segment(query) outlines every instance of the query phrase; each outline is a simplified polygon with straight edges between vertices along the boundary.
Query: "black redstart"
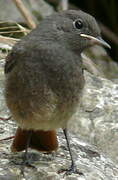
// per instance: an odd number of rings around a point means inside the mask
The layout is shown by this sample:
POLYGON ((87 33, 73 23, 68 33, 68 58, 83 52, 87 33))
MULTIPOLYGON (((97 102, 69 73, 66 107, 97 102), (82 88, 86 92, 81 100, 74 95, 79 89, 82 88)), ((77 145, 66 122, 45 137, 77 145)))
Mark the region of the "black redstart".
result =
POLYGON ((6 59, 5 70, 6 77, 5 96, 8 108, 10 110, 14 120, 18 123, 18 127, 15 138, 11 147, 12 151, 21 151, 27 148, 28 146, 37 150, 50 152, 57 149, 58 145, 56 134, 56 129, 61 128, 65 131, 64 132, 71 157, 72 162, 71 167, 66 171, 70 173, 76 171, 75 165, 71 153, 67 136, 67 124, 71 117, 75 113, 81 98, 84 85, 84 79, 81 56, 81 52, 85 49, 95 44, 99 44, 107 47, 111 47, 100 37, 100 30, 94 18, 83 11, 67 10, 47 17, 30 33, 14 46, 13 49, 6 59))

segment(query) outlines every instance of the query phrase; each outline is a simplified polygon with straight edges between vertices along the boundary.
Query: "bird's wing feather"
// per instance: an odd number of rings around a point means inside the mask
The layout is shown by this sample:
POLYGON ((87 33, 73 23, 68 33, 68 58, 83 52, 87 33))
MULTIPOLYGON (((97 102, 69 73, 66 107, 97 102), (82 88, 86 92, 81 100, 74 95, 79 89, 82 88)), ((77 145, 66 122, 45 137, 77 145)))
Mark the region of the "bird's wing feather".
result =
POLYGON ((15 65, 16 63, 16 61, 14 57, 13 58, 14 54, 11 53, 7 55, 5 65, 4 71, 5 73, 6 74, 10 72, 11 72, 11 71, 15 65))

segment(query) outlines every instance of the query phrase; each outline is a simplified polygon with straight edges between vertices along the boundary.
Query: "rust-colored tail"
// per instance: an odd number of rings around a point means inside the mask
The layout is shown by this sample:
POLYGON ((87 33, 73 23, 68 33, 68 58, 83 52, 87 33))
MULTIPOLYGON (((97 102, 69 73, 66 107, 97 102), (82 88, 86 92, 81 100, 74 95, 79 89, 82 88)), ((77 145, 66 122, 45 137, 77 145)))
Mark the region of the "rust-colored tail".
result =
MULTIPOLYGON (((40 130, 38 131, 32 131, 32 133, 29 147, 36 150, 46 152, 50 152, 56 150, 58 147, 58 143, 56 133, 57 132, 53 130, 51 131, 44 131, 40 130)), ((17 131, 16 132, 15 137, 12 144, 11 149, 12 152, 16 152, 25 150, 26 148, 27 143, 29 135, 30 130, 22 130, 22 129, 18 127, 17 131)))

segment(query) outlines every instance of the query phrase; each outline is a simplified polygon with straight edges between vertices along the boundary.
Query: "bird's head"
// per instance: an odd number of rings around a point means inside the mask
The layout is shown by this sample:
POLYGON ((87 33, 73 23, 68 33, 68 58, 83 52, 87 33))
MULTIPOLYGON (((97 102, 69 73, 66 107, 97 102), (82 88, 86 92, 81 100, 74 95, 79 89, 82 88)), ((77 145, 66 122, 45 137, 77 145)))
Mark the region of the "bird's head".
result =
POLYGON ((95 18, 88 14, 80 10, 76 11, 77 10, 69 10, 58 13, 52 16, 51 19, 53 19, 51 26, 53 27, 53 31, 55 36, 55 41, 57 37, 57 41, 64 45, 72 50, 80 53, 81 52, 86 48, 92 46, 96 44, 104 46, 110 48, 109 44, 104 41, 101 37, 100 30, 95 18))

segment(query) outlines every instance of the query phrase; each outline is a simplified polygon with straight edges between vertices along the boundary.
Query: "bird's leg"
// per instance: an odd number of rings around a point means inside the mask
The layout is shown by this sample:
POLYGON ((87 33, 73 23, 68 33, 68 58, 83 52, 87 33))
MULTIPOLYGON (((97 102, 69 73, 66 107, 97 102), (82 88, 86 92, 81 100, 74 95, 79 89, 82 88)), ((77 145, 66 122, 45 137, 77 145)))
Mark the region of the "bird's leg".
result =
POLYGON ((23 164, 28 165, 29 165, 28 158, 28 149, 30 145, 31 137, 32 135, 32 131, 30 131, 29 134, 28 140, 27 140, 25 152, 23 158, 23 164))
POLYGON ((67 169, 63 169, 59 170, 59 173, 61 173, 65 171, 65 175, 69 175, 73 173, 74 173, 78 174, 83 175, 83 173, 79 172, 76 167, 74 160, 72 151, 71 151, 69 139, 68 132, 66 128, 64 129, 63 130, 67 144, 67 145, 69 152, 71 160, 71 166, 67 169))
POLYGON ((21 173, 23 176, 24 178, 24 170, 25 166, 26 166, 30 167, 35 168, 34 166, 29 163, 28 158, 28 149, 30 145, 32 135, 32 131, 30 131, 29 134, 28 140, 27 140, 25 152, 23 158, 22 166, 21 169, 21 173))
POLYGON ((63 130, 65 137, 66 141, 68 150, 70 155, 71 161, 71 165, 69 169, 70 169, 70 172, 72 170, 73 172, 76 168, 76 167, 73 156, 70 146, 70 143, 67 129, 65 129, 63 130))

